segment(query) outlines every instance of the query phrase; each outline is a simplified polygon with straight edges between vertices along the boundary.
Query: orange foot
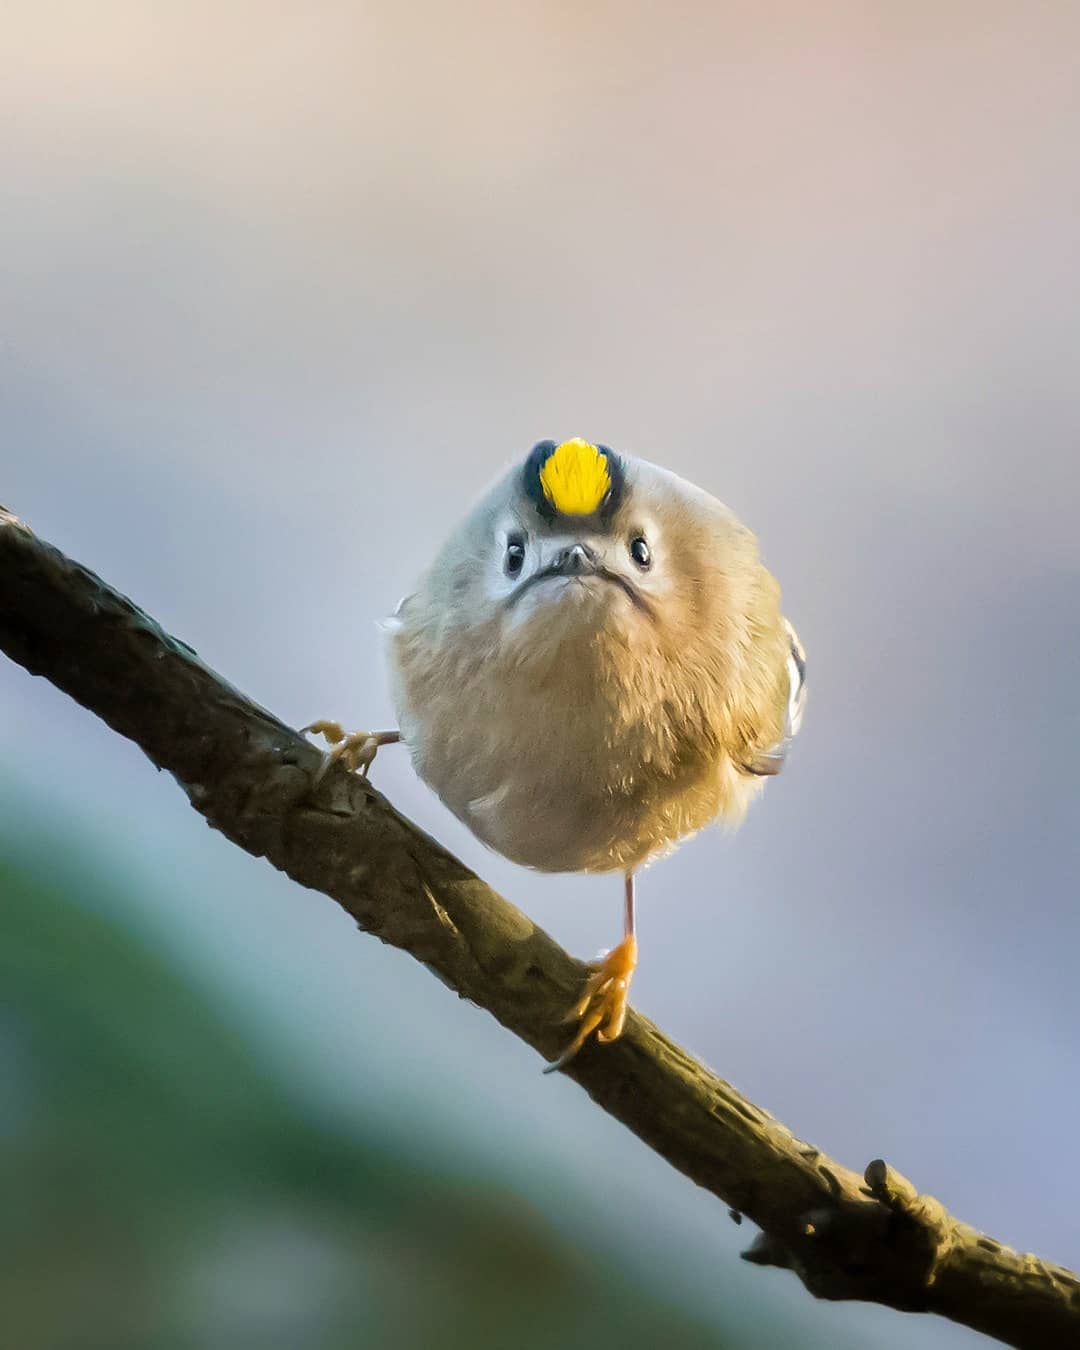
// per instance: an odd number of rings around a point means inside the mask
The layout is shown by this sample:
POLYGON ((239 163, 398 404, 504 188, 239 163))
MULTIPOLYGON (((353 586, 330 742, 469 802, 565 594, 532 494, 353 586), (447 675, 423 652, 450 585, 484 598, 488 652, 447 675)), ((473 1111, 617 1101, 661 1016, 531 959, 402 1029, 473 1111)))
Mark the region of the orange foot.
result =
POLYGON ((361 730, 345 733, 340 723, 327 720, 318 720, 301 729, 303 734, 321 734, 332 746, 315 776, 314 784, 318 784, 333 764, 341 760, 349 771, 360 770, 362 776, 366 776, 380 746, 396 743, 401 739, 398 731, 374 733, 361 730))
POLYGON ((565 1020, 580 1022, 577 1034, 564 1052, 543 1071, 547 1074, 565 1066, 578 1052, 595 1030, 598 1042, 611 1042, 621 1035, 626 1015, 628 991, 638 958, 636 937, 629 935, 600 961, 590 963, 591 974, 586 984, 583 995, 565 1020))

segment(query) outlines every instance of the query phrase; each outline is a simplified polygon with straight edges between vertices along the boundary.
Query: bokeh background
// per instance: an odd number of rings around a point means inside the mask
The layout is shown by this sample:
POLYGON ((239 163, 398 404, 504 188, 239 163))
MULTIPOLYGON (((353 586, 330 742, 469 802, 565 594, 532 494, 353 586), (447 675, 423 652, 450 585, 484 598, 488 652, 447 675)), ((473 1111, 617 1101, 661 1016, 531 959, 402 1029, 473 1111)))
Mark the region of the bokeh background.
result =
MULTIPOLYGON (((1076 752, 1080 738, 1080 408, 1077 401, 1080 10, 1072 3, 471 3, 41 2, 0 7, 0 500, 138 601, 231 680, 295 725, 321 715, 378 727, 393 721, 376 628, 486 481, 540 437, 582 435, 659 460, 725 498, 758 532, 810 654, 810 706, 797 753, 736 837, 706 833, 643 878, 638 1006, 799 1133, 855 1167, 881 1154, 969 1221, 1046 1258, 1080 1266, 1080 1192, 1070 1167, 1080 1106, 1076 752)), ((356 933, 340 911, 209 833, 168 777, 49 686, 0 661, 0 1340, 24 1350, 229 1347, 690 1346, 959 1350, 985 1343, 959 1327, 870 1307, 815 1305, 790 1276, 739 1262, 750 1234, 497 1027, 405 958, 356 933)), ((612 880, 534 876, 484 852, 388 750, 375 769, 378 786, 571 948, 589 956, 618 936, 619 896, 612 880)))

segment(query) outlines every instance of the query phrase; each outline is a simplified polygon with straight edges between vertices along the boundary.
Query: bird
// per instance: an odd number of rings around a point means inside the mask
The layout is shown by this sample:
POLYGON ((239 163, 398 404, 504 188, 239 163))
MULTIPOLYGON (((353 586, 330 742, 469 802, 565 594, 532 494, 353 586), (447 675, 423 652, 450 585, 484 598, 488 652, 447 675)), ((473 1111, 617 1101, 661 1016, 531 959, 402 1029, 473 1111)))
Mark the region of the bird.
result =
POLYGON ((397 731, 345 733, 340 723, 320 719, 303 729, 330 742, 320 775, 337 761, 366 775, 379 748, 402 740, 418 774, 480 841, 513 862, 545 872, 622 874, 623 937, 594 963, 567 1020, 576 1030, 546 1072, 565 1067, 590 1039, 610 1043, 623 1033, 631 979, 638 962, 635 880, 639 871, 712 822, 737 825, 767 779, 779 773, 803 719, 807 658, 794 628, 781 612, 779 585, 761 560, 757 539, 726 504, 660 465, 577 437, 542 441, 502 473, 448 540, 387 623, 389 677, 399 724, 397 731))

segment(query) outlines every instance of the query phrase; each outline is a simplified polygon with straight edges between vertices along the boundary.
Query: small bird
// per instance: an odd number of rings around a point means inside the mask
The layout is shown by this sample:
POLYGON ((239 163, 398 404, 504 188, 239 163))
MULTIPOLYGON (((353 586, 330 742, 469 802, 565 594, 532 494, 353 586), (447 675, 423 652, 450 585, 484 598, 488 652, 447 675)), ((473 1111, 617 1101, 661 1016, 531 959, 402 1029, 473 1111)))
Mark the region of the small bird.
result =
POLYGON ((324 734, 333 745, 323 768, 338 760, 366 773, 379 747, 401 739, 410 750, 417 773, 482 842, 519 864, 547 872, 618 872, 624 877, 623 941, 596 963, 569 1018, 577 1034, 548 1071, 564 1066, 594 1033, 600 1042, 614 1041, 623 1030, 629 985, 637 962, 634 877, 643 866, 714 820, 737 824, 767 777, 778 773, 800 724, 805 697, 805 655, 794 630, 781 613, 779 586, 760 560, 755 537, 727 507, 698 487, 653 464, 577 438, 542 442, 497 481, 448 541, 389 623, 389 657, 400 732, 345 734, 338 723, 320 720, 304 730, 324 734))

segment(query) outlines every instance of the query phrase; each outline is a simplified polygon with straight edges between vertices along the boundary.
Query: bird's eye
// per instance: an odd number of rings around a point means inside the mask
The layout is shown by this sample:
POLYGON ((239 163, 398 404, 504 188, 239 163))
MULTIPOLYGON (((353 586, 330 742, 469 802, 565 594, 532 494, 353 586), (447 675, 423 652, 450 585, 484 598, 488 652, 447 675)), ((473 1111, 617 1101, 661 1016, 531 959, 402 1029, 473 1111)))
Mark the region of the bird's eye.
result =
POLYGON ((525 546, 523 538, 518 535, 513 535, 508 539, 504 557, 504 570, 509 577, 515 577, 520 574, 525 560, 525 546))
POLYGON ((648 569, 651 564, 651 552, 648 544, 644 537, 637 536, 630 541, 629 551, 634 563, 643 571, 648 569))

